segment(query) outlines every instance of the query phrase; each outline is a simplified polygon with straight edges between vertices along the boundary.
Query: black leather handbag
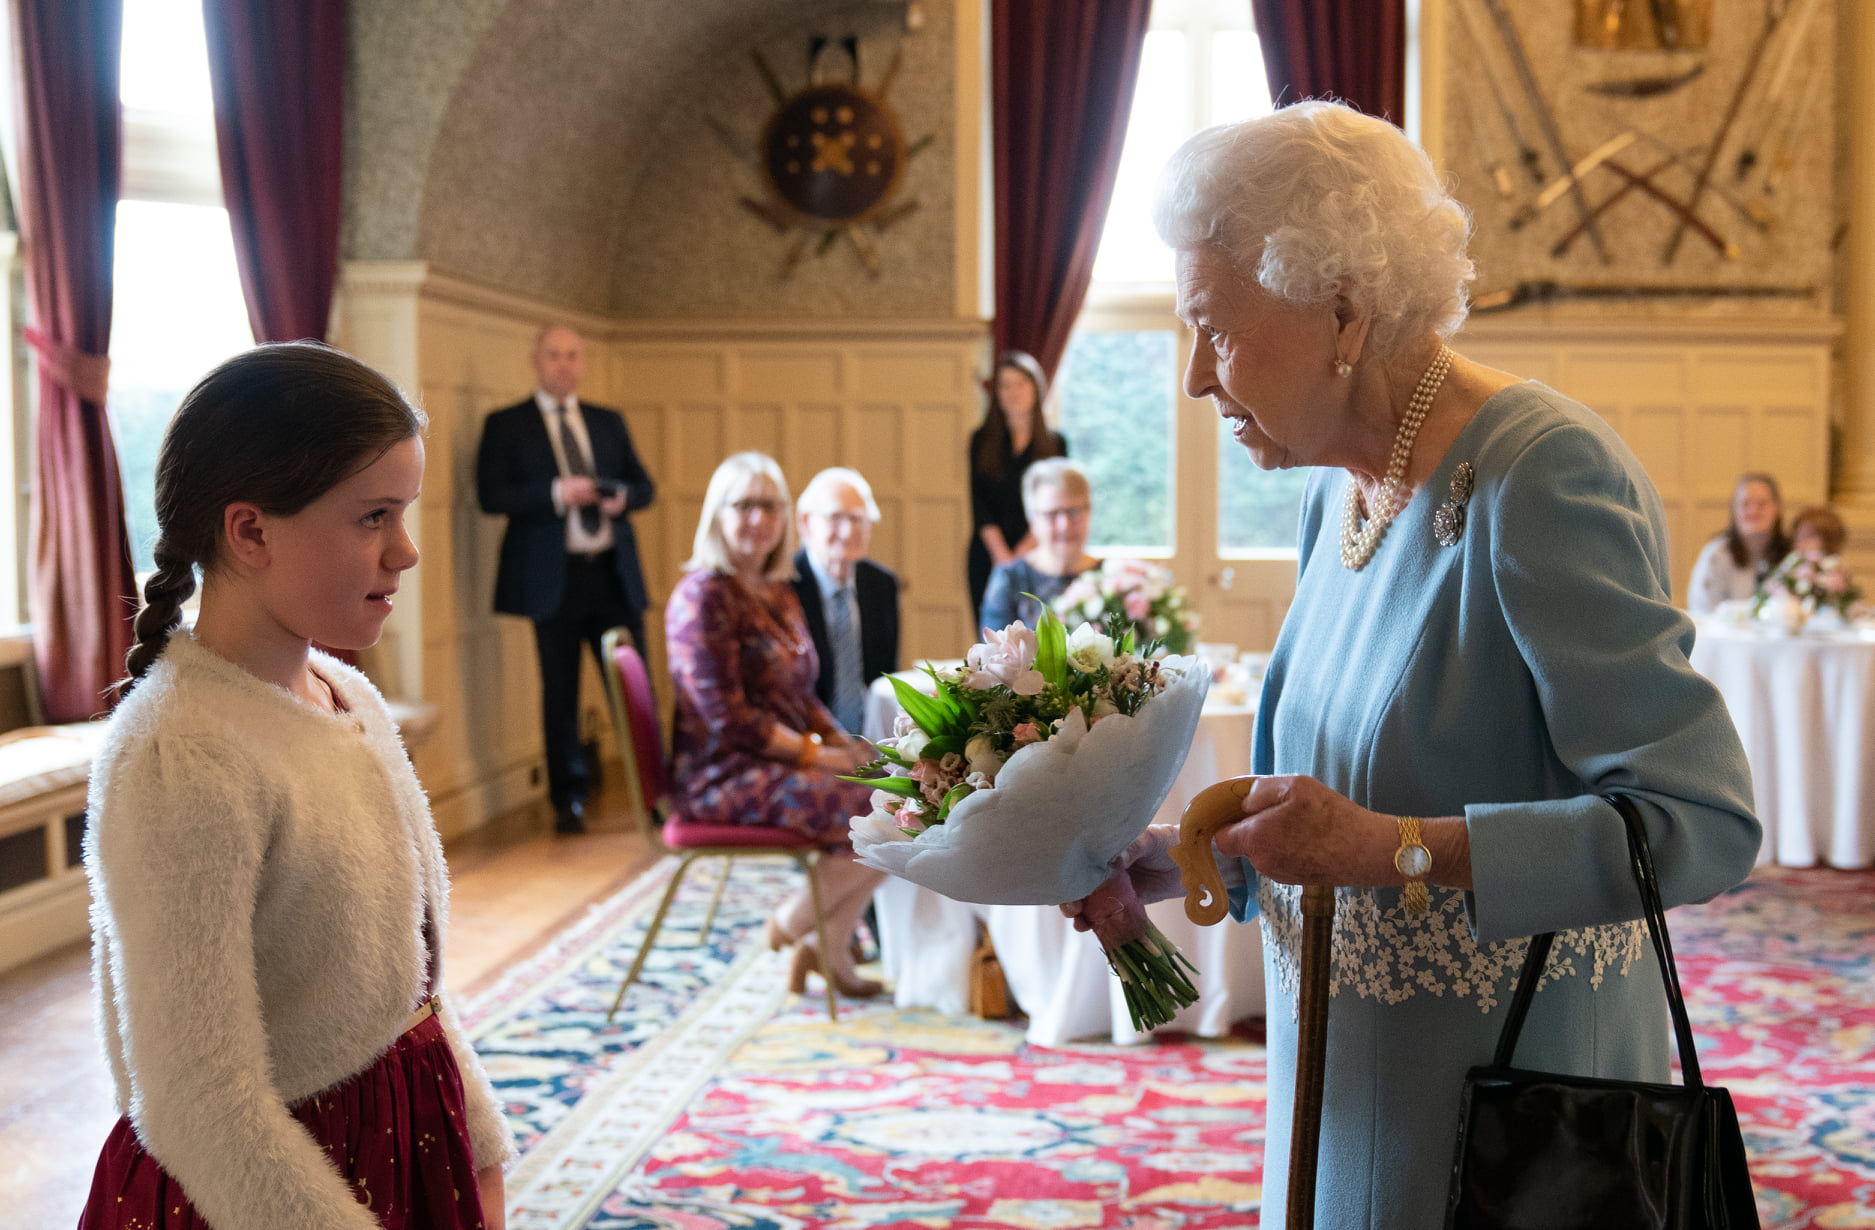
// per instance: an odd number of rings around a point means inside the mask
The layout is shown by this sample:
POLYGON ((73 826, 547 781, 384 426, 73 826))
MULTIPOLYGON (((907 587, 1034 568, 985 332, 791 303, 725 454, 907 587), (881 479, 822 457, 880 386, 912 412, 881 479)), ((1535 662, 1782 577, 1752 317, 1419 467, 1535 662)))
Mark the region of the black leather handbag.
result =
POLYGON ((1588 1078, 1525 1070, 1512 1067, 1513 1052, 1554 939, 1553 933, 1534 936, 1491 1064, 1470 1069, 1464 1086, 1456 1161, 1445 1224, 1452 1230, 1756 1230, 1759 1224, 1737 1115, 1727 1090, 1703 1084, 1680 987, 1646 835, 1637 809, 1627 797, 1609 796, 1626 823, 1630 853, 1671 1010, 1684 1079, 1683 1086, 1588 1078))

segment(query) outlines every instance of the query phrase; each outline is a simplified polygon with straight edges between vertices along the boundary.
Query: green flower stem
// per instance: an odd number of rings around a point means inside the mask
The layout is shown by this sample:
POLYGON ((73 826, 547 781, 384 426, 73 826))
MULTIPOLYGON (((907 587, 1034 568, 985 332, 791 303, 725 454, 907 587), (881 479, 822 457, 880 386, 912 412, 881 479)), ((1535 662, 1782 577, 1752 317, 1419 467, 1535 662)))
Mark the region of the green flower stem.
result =
POLYGON ((1184 971, 1197 972, 1196 968, 1156 927, 1149 924, 1147 934, 1106 953, 1111 967, 1120 980, 1132 1025, 1136 1032, 1144 1033, 1169 1022, 1180 1009, 1197 1001, 1200 995, 1184 971))

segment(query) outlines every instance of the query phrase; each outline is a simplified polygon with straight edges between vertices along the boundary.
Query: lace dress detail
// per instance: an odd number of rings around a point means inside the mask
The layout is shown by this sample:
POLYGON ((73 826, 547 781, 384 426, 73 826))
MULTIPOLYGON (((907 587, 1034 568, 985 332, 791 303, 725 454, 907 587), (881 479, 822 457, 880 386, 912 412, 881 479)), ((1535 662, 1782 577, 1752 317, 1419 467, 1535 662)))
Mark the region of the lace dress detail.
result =
MULTIPOLYGON (((1346 992, 1394 1005, 1421 993, 1472 1000, 1482 1014, 1490 1012, 1513 986, 1528 950, 1528 937, 1480 945, 1472 938, 1460 890, 1432 888, 1429 913, 1416 919, 1406 916, 1396 891, 1375 889, 1338 889, 1332 946, 1331 996, 1346 992)), ((1540 987, 1570 976, 1585 976, 1596 990, 1610 971, 1624 977, 1647 950, 1644 924, 1637 921, 1573 929, 1558 933, 1540 987)), ((1300 887, 1262 880, 1258 889, 1259 910, 1278 985, 1296 1013, 1301 941, 1300 887)))

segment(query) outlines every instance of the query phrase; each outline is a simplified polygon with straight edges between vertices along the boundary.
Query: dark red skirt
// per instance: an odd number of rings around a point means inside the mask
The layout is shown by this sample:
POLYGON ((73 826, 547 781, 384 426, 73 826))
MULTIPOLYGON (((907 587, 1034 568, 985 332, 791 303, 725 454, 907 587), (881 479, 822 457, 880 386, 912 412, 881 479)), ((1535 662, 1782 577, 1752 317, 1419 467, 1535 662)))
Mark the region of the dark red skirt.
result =
MULTIPOLYGON (((475 1230, 483 1224, 473 1153, 468 1139, 463 1081, 439 1019, 433 1015, 399 1037, 371 1066, 339 1085, 289 1108, 319 1144, 357 1195, 388 1230, 475 1230)), ((177 1183, 143 1150, 127 1118, 120 1118, 103 1147, 79 1230, 211 1230, 177 1183)))

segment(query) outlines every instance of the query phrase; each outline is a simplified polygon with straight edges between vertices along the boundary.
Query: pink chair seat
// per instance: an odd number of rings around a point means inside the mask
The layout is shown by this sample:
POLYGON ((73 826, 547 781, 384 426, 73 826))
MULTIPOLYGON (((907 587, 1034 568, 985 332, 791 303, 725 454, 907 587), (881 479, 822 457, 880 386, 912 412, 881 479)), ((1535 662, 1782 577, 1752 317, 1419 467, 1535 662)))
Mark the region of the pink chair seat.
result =
POLYGON ((748 825, 692 823, 679 815, 666 820, 662 828, 662 838, 666 847, 674 850, 704 847, 753 847, 779 849, 798 849, 811 847, 817 844, 810 836, 791 829, 748 825))

